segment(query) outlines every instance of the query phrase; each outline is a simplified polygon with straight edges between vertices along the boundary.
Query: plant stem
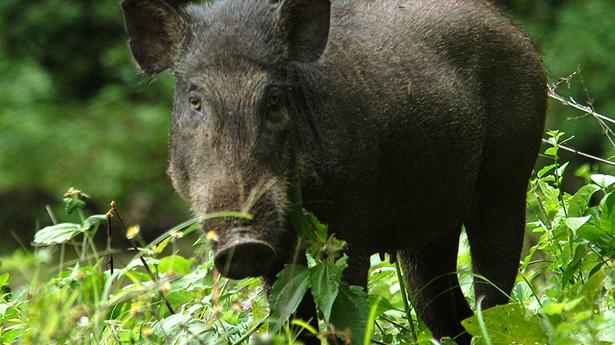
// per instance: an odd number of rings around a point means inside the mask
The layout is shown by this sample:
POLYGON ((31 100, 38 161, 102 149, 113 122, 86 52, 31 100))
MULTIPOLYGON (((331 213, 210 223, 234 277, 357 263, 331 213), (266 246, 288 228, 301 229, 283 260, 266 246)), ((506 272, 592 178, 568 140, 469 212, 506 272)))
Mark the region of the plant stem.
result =
MULTIPOLYGON (((154 275, 146 261, 142 255, 141 251, 138 248, 133 237, 131 243, 134 249, 138 254, 137 254, 145 269, 150 278, 157 285, 157 291, 160 297, 163 301, 171 314, 176 314, 172 307, 170 303, 164 294, 156 276, 154 275)), ((116 203, 113 201, 111 205, 113 212, 119 221, 125 233, 128 230, 124 221, 117 209, 116 203)))
POLYGON ((540 300, 539 296, 538 296, 536 291, 532 284, 531 284, 527 278, 526 277, 524 272, 523 274, 521 274, 522 279, 524 280, 530 289, 537 302, 540 306, 542 309, 543 305, 542 302, 540 300))
POLYGON ((482 308, 482 302, 484 298, 484 297, 481 296, 478 301, 477 304, 477 316, 479 324, 483 337, 484 340, 487 345, 493 345, 493 343, 490 338, 486 324, 483 317, 482 308))
POLYGON ((408 300, 407 291, 399 262, 400 262, 400 258, 398 257, 395 263, 396 270, 402 296, 402 300, 404 305, 404 307, 409 324, 413 340, 413 344, 416 344, 418 339, 414 325, 413 319, 411 313, 411 308, 410 304, 408 300))
POLYGON ((62 268, 64 264, 65 254, 65 243, 62 243, 60 246, 60 259, 58 273, 58 277, 61 277, 62 272, 62 268))

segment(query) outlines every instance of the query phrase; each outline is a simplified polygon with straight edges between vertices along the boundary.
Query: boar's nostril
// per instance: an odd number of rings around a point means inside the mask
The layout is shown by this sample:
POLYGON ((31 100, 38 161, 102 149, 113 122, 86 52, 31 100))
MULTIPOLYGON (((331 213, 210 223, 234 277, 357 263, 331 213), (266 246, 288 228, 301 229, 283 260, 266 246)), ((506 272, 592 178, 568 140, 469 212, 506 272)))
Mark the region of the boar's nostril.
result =
POLYGON ((264 241, 253 239, 240 239, 227 244, 219 249, 215 255, 214 262, 217 269, 224 276, 233 279, 240 279, 248 277, 256 277, 261 276, 270 271, 275 261, 275 251, 273 247, 264 241))

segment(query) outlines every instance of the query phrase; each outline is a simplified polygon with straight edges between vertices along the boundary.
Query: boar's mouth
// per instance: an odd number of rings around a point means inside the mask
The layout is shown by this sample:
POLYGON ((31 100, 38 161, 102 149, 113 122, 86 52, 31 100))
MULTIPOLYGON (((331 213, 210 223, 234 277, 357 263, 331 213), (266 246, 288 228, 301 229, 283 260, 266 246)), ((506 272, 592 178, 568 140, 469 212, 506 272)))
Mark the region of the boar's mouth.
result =
POLYGON ((249 228, 239 228, 230 230, 229 238, 217 248, 214 258, 214 263, 218 271, 224 276, 231 279, 242 279, 248 277, 258 277, 270 272, 276 260, 276 252, 272 245, 262 240, 255 238, 249 234, 254 232, 249 228))

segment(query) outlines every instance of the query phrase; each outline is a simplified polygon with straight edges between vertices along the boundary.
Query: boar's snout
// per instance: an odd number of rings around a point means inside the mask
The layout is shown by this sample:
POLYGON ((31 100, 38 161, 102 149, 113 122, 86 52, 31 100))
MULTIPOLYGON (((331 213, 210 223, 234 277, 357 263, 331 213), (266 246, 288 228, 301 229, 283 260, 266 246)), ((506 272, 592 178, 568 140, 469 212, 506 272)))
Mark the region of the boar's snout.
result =
POLYGON ((221 246, 217 250, 215 254, 214 261, 217 270, 224 276, 231 279, 242 279, 248 277, 258 277, 270 272, 276 259, 276 253, 273 246, 264 241, 249 236, 244 229, 232 229, 230 238, 221 246))

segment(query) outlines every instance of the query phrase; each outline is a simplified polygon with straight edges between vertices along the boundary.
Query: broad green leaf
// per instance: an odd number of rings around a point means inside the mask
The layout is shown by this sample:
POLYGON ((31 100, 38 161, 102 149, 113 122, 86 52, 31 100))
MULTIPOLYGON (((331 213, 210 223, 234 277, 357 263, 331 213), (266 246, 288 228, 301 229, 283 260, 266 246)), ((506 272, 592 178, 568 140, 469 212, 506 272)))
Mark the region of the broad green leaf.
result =
MULTIPOLYGON (((535 345, 548 343, 548 338, 541 326, 540 322, 536 316, 528 314, 524 308, 518 304, 509 304, 492 308, 484 311, 483 316, 490 337, 494 345, 527 344, 535 345)), ((463 321, 462 324, 468 333, 474 336, 482 335, 477 316, 476 315, 463 321)))
POLYGON ((591 217, 589 216, 585 216, 587 217, 573 217, 565 219, 565 222, 568 227, 575 233, 581 227, 588 222, 591 217))
POLYGON ((305 210, 302 209, 301 206, 293 205, 289 211, 288 217, 291 225, 293 229, 301 239, 302 238, 310 242, 316 240, 315 234, 311 229, 311 225, 307 218, 305 214, 305 210))
POLYGON ((158 269, 160 273, 185 275, 190 273, 191 262, 183 257, 176 255, 166 257, 162 258, 158 264, 158 269))
POLYGON ((566 285, 581 266, 585 251, 586 250, 585 246, 578 245, 575 250, 572 260, 565 267, 564 271, 562 275, 562 290, 566 285))
POLYGON ((313 213, 309 212, 307 212, 307 218, 308 218, 316 233, 318 237, 319 241, 326 241, 328 237, 328 226, 321 223, 313 213))
POLYGON ((348 256, 344 255, 336 261, 335 264, 340 271, 342 271, 348 267, 348 256))
POLYGON ((615 184, 615 176, 605 175, 600 174, 596 174, 591 176, 591 180, 601 188, 605 190, 614 184, 615 184))
POLYGON ((193 298, 193 294, 190 292, 183 290, 176 290, 178 291, 173 291, 171 292, 166 296, 171 305, 175 308, 180 306, 191 301, 193 298))
POLYGON ((601 204, 601 228, 605 231, 610 234, 615 234, 615 191, 605 196, 601 204))
POLYGON ((542 168, 537 174, 538 177, 541 178, 544 176, 552 170, 558 166, 555 164, 551 164, 553 165, 549 165, 542 168))
POLYGON ((569 165, 569 162, 567 162, 563 164, 557 169, 557 176, 561 177, 560 178, 564 176, 564 174, 567 169, 569 165))
POLYGON ((63 223, 43 228, 37 232, 34 238, 34 243, 44 245, 48 245, 65 243, 82 232, 82 228, 80 225, 71 223, 63 223))
POLYGON ((582 187, 578 190, 570 200, 568 206, 568 217, 580 217, 584 215, 587 208, 590 200, 594 193, 600 189, 598 186, 590 184, 582 187))
POLYGON ((11 344, 16 340, 22 335, 24 331, 22 329, 18 328, 13 328, 15 329, 11 329, 4 331, 3 329, 0 333, 1 333, 1 338, 0 338, 3 342, 3 344, 11 344))
POLYGON ((585 298, 588 303, 591 303, 586 307, 590 307, 590 305, 595 305, 595 302, 599 300, 602 296, 602 292, 605 286, 604 281, 606 275, 604 270, 600 270, 593 275, 584 283, 579 282, 582 286, 582 294, 585 298))
POLYGON ((107 217, 104 215, 93 215, 95 216, 91 216, 84 221, 82 225, 82 230, 85 231, 98 226, 102 223, 107 221, 107 217))
POLYGON ((0 289, 6 285, 8 284, 9 278, 9 273, 7 272, 1 275, 0 276, 0 289))
MULTIPOLYGON (((554 213, 558 210, 560 206, 559 197, 559 193, 560 193, 559 189, 554 188, 547 183, 543 180, 538 182, 539 188, 543 193, 545 197, 544 202, 545 200, 545 205, 548 213, 554 213)), ((552 214, 547 215, 552 216, 552 214)))
POLYGON ((526 272, 529 265, 535 254, 538 249, 538 245, 534 245, 536 246, 531 247, 529 253, 525 258, 522 265, 521 272, 526 272))
POLYGON ((557 157, 558 155, 558 147, 554 146, 554 147, 549 148, 546 150, 545 150, 544 154, 551 157, 557 157))
POLYGON ((586 240, 590 242, 596 243, 600 242, 600 239, 606 236, 604 231, 598 227, 588 222, 584 224, 584 225, 577 229, 576 234, 579 239, 586 240))
POLYGON ((565 305, 564 303, 551 303, 546 305, 542 308, 542 312, 548 315, 559 315, 564 311, 565 305))
POLYGON ((344 339, 352 345, 362 345, 370 310, 366 294, 361 287, 356 286, 352 286, 342 283, 340 286, 338 295, 333 305, 331 315, 331 323, 337 331, 350 330, 351 339, 344 339))
POLYGON ((269 298, 270 312, 270 331, 275 332, 279 331, 284 323, 288 320, 291 314, 295 312, 307 291, 309 287, 309 272, 307 267, 298 265, 288 265, 278 274, 276 282, 272 285, 271 294, 269 298))
POLYGON ((315 234, 311 230, 311 225, 306 215, 306 211, 302 208, 303 200, 300 186, 296 188, 292 189, 290 198, 291 200, 291 205, 288 214, 288 218, 293 230, 297 233, 299 237, 306 239, 308 241, 315 241, 315 234))
POLYGON ((323 314, 325 322, 328 324, 332 306, 338 294, 338 290, 341 278, 341 271, 334 263, 329 260, 324 261, 309 270, 311 291, 318 308, 323 314))

